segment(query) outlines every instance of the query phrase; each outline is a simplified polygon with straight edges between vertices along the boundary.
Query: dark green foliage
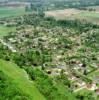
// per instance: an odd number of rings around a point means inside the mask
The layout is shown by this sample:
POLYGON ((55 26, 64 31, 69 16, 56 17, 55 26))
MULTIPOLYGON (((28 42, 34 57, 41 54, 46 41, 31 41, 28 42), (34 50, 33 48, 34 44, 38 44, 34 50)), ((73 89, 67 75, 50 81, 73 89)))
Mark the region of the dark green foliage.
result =
POLYGON ((28 62, 29 60, 32 64, 38 66, 36 65, 41 65, 42 63, 42 55, 39 51, 31 50, 33 51, 28 51, 26 55, 28 62))
POLYGON ((76 97, 77 97, 78 100, 94 100, 94 94, 93 93, 88 91, 89 92, 85 91, 87 92, 82 93, 84 92, 80 93, 78 93, 76 97))

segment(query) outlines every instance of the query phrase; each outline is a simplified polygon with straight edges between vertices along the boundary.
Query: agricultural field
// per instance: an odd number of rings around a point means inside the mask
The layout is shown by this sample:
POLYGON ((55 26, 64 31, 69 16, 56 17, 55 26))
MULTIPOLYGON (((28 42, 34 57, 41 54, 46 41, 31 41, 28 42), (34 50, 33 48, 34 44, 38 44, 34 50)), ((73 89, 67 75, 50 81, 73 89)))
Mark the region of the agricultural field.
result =
POLYGON ((99 21, 99 12, 94 11, 96 12, 85 11, 83 12, 82 12, 71 17, 73 18, 74 17, 76 19, 85 20, 89 22, 97 23, 98 25, 99 21))
POLYGON ((0 18, 6 17, 17 16, 23 15, 27 12, 25 12, 25 8, 23 7, 0 7, 0 18))
POLYGON ((63 10, 56 10, 50 11, 46 11, 45 14, 48 18, 48 16, 55 17, 57 19, 64 19, 72 16, 77 14, 81 13, 81 11, 76 9, 65 9, 63 10))
POLYGON ((49 11, 45 12, 45 15, 48 16, 55 17, 57 19, 70 19, 68 20, 73 19, 73 20, 76 19, 81 20, 85 20, 89 22, 95 23, 99 23, 99 15, 98 6, 96 9, 98 10, 94 11, 83 10, 73 9, 67 9, 61 10, 49 11))

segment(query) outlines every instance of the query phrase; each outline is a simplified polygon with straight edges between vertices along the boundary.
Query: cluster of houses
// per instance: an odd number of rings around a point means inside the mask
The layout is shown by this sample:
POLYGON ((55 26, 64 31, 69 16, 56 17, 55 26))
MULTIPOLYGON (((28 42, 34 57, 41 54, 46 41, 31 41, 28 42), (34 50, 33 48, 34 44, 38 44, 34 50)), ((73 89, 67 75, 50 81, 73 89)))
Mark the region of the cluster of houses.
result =
MULTIPOLYGON (((12 52, 24 52, 29 49, 32 48, 42 49, 40 48, 42 47, 46 49, 46 48, 52 52, 52 64, 54 65, 53 67, 49 66, 50 67, 46 68, 46 71, 49 75, 54 76, 60 75, 61 71, 64 70, 63 72, 67 75, 69 80, 73 82, 71 88, 72 88, 74 92, 76 92, 82 89, 86 89, 94 91, 99 95, 99 86, 97 85, 99 82, 99 76, 95 77, 94 78, 91 83, 88 83, 83 80, 79 75, 75 75, 74 72, 85 76, 86 77, 87 77, 87 73, 90 73, 94 68, 94 71, 98 69, 99 67, 95 64, 94 63, 95 67, 91 70, 90 69, 90 65, 89 67, 86 63, 76 60, 77 59, 70 60, 69 59, 67 64, 65 58, 67 56, 66 54, 68 53, 69 49, 67 50, 66 51, 63 45, 65 44, 60 44, 59 39, 62 40, 59 38, 64 37, 70 39, 72 39, 72 32, 74 35, 74 30, 73 32, 68 29, 68 28, 66 29, 58 27, 49 29, 43 27, 39 27, 33 28, 35 27, 27 25, 23 27, 20 27, 15 34, 13 33, 12 33, 13 35, 10 34, 11 36, 7 38, 6 43, 5 40, 0 40, 2 43, 3 44, 7 46, 12 52)), ((10 24, 10 22, 0 21, 0 23, 5 25, 9 24, 13 25, 17 23, 15 22, 14 24, 13 20, 10 24)), ((72 46, 70 50, 72 51, 72 46)), ((69 54, 72 55, 72 54, 73 53, 69 54)), ((74 52, 73 54, 75 54, 74 52)), ((75 40, 74 41, 75 43, 75 40)))

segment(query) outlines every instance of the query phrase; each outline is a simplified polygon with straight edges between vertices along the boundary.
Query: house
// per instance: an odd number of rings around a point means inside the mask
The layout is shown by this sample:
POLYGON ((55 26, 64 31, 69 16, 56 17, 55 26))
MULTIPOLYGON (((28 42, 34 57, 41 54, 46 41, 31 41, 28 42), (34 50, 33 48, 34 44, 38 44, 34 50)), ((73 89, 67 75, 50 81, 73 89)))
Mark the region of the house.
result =
POLYGON ((99 88, 95 90, 96 94, 99 95, 99 88))
POLYGON ((93 91, 99 88, 96 86, 96 83, 90 83, 92 84, 87 84, 86 87, 88 90, 93 90, 93 91))

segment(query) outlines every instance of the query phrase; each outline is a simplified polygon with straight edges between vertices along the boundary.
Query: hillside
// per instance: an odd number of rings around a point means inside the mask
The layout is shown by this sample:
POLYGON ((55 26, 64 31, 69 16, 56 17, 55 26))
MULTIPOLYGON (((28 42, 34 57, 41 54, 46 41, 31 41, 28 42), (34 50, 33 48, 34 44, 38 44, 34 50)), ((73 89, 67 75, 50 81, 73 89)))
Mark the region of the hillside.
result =
POLYGON ((34 83, 30 81, 28 76, 26 72, 18 67, 18 66, 13 63, 2 60, 0 60, 0 71, 1 71, 8 77, 12 79, 12 82, 15 86, 17 88, 24 94, 25 94, 31 98, 26 100, 45 100, 45 97, 44 99, 43 94, 42 96, 36 87, 35 87, 34 83))

